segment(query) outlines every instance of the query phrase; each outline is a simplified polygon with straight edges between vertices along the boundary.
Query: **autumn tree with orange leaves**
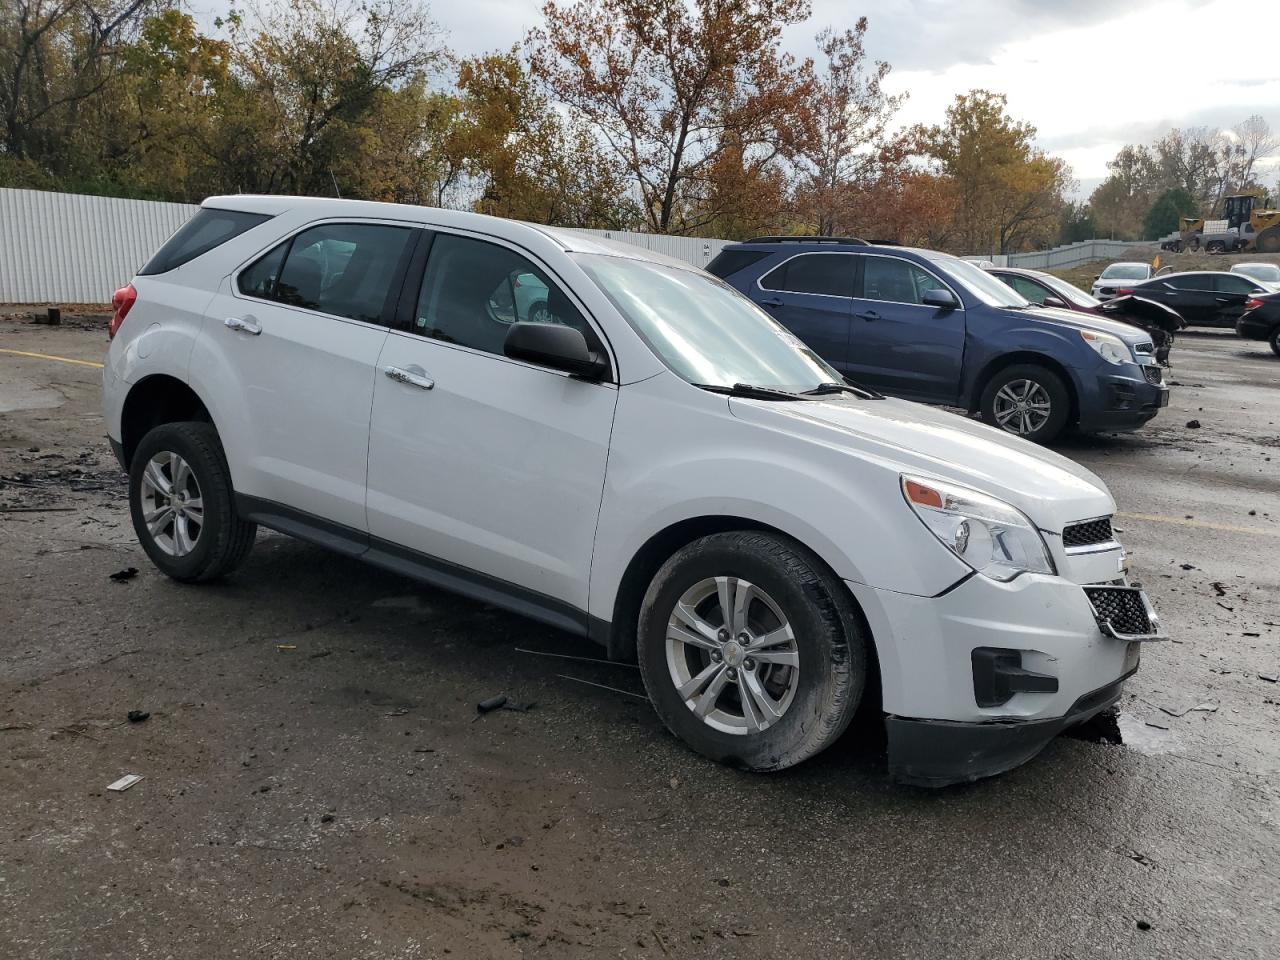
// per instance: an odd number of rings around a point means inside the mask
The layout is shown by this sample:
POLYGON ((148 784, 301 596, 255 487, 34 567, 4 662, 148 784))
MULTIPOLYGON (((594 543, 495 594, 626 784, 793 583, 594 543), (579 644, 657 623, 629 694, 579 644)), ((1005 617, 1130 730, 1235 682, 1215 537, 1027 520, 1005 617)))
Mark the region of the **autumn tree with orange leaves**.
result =
POLYGON ((648 229, 661 233, 694 233, 730 216, 750 223, 762 218, 741 206, 758 195, 751 185, 769 186, 762 198, 776 194, 771 185, 812 133, 811 97, 815 83, 810 63, 798 63, 779 48, 782 29, 809 17, 808 0, 584 0, 559 5, 554 0, 543 7, 544 25, 530 32, 527 42, 532 74, 545 84, 552 97, 586 120, 634 180, 648 229))

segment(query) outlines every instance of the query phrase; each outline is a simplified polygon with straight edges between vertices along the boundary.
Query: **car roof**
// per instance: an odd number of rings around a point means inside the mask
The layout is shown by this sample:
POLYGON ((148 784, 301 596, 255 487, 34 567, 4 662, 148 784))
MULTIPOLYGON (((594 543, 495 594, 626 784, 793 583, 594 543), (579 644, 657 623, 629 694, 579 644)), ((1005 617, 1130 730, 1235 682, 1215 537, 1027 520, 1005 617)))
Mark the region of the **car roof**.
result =
POLYGON ((407 220, 433 226, 451 227, 496 235, 502 238, 534 245, 550 241, 566 253, 601 254, 651 262, 695 272, 701 272, 689 263, 642 247, 566 228, 554 227, 471 212, 419 205, 347 199, 278 195, 245 195, 208 196, 202 203, 201 207, 235 210, 273 215, 301 211, 315 217, 352 217, 407 220))
POLYGON ((1151 268, 1151 264, 1141 261, 1119 261, 1109 264, 1104 270, 1112 267, 1121 266, 1137 266, 1151 268))
POLYGON ((872 242, 843 242, 838 239, 816 239, 800 238, 794 239, 772 239, 751 240, 727 244, 722 250, 766 250, 772 252, 842 252, 874 254, 880 252, 911 254, 926 260, 961 259, 951 254, 921 248, 872 242))

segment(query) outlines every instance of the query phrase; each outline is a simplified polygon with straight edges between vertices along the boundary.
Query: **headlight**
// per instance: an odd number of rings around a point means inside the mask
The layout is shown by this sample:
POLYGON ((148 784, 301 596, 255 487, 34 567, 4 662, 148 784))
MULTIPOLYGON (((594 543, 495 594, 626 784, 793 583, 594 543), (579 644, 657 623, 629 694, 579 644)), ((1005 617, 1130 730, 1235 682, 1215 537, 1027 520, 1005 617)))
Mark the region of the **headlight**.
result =
POLYGON ((1013 506, 997 499, 966 488, 936 481, 902 475, 901 484, 905 499, 924 524, 953 553, 976 571, 1001 582, 1007 582, 1024 572, 1052 574, 1056 571, 1043 539, 1029 519, 1013 506))
POLYGON ((1135 363, 1131 352, 1126 344, 1116 336, 1109 334, 1081 329, 1080 333, 1085 342, 1106 361, 1113 364, 1135 363))

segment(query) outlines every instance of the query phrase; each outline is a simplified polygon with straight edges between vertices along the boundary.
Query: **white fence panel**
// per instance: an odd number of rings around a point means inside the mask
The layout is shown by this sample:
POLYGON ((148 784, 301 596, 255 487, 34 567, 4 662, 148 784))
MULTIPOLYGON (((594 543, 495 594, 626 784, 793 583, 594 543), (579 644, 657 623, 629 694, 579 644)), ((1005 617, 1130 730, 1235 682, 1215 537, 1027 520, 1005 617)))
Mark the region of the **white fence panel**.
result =
POLYGON ((1007 266, 1035 269, 1067 269, 1097 260, 1114 259, 1128 256, 1148 259, 1158 253, 1158 242, 1135 242, 1111 240, 1088 240, 1062 246, 1046 251, 1012 254, 1007 256, 1007 266))
POLYGON ((0 190, 0 303, 106 303, 115 289, 128 282, 165 239, 192 215, 197 208, 190 205, 5 188, 0 190))
MULTIPOLYGON (((127 282, 164 241, 198 209, 195 205, 0 188, 0 303, 106 303, 115 289, 127 282)), ((579 232, 636 245, 703 267, 725 246, 726 241, 614 231, 583 230, 579 232)))

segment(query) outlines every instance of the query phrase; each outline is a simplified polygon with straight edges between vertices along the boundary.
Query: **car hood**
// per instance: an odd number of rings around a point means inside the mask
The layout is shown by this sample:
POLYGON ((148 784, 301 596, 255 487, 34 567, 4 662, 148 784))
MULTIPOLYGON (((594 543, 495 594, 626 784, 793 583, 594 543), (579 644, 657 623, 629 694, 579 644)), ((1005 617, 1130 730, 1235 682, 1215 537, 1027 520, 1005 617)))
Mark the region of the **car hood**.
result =
POLYGON ((1144 332, 1136 329, 1130 324, 1112 320, 1097 314, 1074 311, 1052 307, 1043 307, 1022 316, 1028 315, 1042 321, 1051 321, 1055 324, 1077 330, 1085 330, 1112 334, 1131 344, 1149 341, 1150 337, 1144 332))
POLYGON ((824 443, 848 447, 852 453, 878 460, 889 469, 952 481, 1005 500, 1022 510, 1040 529, 1059 533, 1067 523, 1113 514, 1116 505, 1105 485, 1095 474, 1064 457, 1008 433, 945 410, 894 398, 866 400, 847 394, 816 401, 778 402, 731 398, 730 409, 740 419, 824 443))
POLYGON ((1142 320, 1148 324, 1158 326, 1167 332, 1175 332, 1186 326, 1185 321, 1177 311, 1159 302, 1135 295, 1125 295, 1105 302, 1097 308, 1105 315, 1129 316, 1142 320))

